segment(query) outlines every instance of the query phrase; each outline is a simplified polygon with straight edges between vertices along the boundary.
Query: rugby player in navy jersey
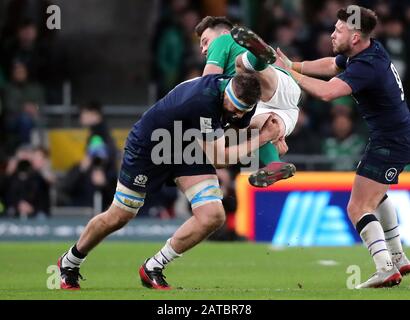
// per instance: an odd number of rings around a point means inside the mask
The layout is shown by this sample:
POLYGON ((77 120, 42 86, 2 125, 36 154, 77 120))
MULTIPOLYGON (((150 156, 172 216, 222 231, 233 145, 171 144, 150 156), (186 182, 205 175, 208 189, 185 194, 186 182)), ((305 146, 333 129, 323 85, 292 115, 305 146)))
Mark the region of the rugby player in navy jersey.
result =
POLYGON ((354 97, 363 118, 367 123, 370 131, 370 138, 364 154, 357 169, 347 210, 350 219, 370 253, 376 266, 376 272, 366 281, 357 286, 358 289, 395 286, 399 284, 403 275, 410 273, 410 262, 403 251, 399 234, 398 221, 394 206, 386 193, 391 184, 397 184, 399 175, 410 161, 410 112, 406 102, 402 83, 398 73, 382 44, 370 36, 377 24, 377 15, 369 9, 356 6, 351 6, 338 12, 334 31, 331 35, 334 53, 338 56, 324 58, 313 61, 291 62, 278 47, 277 53, 248 28, 236 31, 237 39, 243 41, 248 49, 262 60, 266 57, 276 55, 281 63, 293 76, 301 88, 310 94, 324 101, 330 101, 339 97, 350 95, 354 97), (313 77, 330 77, 329 81, 320 80, 313 77))
POLYGON ((274 126, 273 121, 268 121, 259 133, 236 145, 225 147, 225 137, 223 128, 229 123, 241 128, 247 128, 261 95, 260 83, 255 75, 241 74, 233 77, 221 75, 210 75, 181 83, 149 109, 134 126, 128 136, 116 191, 112 205, 107 211, 94 217, 87 225, 76 244, 60 257, 58 261, 61 277, 61 289, 79 289, 80 267, 87 254, 107 236, 125 225, 134 218, 143 205, 146 194, 156 191, 169 180, 175 181, 180 190, 184 192, 191 204, 193 215, 184 223, 155 255, 145 261, 138 271, 144 287, 165 290, 170 289, 162 272, 166 265, 205 239, 224 223, 225 213, 222 204, 222 192, 219 186, 215 167, 223 167, 230 163, 226 159, 237 161, 273 139, 274 126), (207 157, 211 163, 195 159, 194 163, 185 157, 184 150, 190 143, 177 134, 178 130, 182 134, 189 131, 200 134, 193 137, 202 146, 201 155, 207 157), (160 143, 154 136, 156 130, 165 130, 170 133, 170 140, 167 144, 173 146, 182 141, 181 150, 175 147, 167 154, 163 155, 167 161, 158 163, 159 155, 155 155, 155 149, 160 143))

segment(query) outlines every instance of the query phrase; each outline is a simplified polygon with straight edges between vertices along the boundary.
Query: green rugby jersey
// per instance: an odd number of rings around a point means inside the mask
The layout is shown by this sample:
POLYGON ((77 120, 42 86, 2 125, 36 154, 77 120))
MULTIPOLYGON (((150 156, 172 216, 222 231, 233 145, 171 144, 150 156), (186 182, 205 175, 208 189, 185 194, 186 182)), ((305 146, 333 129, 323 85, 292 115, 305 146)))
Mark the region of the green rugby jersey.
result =
POLYGON ((235 60, 237 56, 247 51, 247 50, 235 42, 230 34, 224 34, 213 40, 210 45, 208 49, 207 58, 206 64, 212 64, 218 66, 222 68, 225 75, 233 76, 235 73, 235 60))

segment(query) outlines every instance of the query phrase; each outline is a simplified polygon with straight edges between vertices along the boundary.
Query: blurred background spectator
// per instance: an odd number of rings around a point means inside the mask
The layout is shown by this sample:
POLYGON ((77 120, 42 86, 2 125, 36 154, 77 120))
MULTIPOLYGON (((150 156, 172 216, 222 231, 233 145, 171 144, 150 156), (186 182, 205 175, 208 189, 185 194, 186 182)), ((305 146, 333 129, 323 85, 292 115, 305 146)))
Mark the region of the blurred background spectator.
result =
POLYGON ((18 217, 24 219, 36 217, 46 217, 50 216, 50 190, 56 179, 54 174, 51 170, 48 158, 48 150, 41 148, 32 148, 29 144, 19 148, 14 156, 8 162, 3 188, 3 195, 8 216, 13 217, 18 217))
POLYGON ((69 170, 62 182, 62 190, 68 195, 69 199, 68 204, 74 206, 94 207, 96 191, 100 193, 102 198, 102 210, 105 210, 111 204, 117 181, 117 150, 114 141, 103 117, 101 106, 98 102, 90 102, 80 106, 80 120, 81 126, 89 130, 88 136, 86 142, 86 148, 84 156, 80 163, 77 164, 69 170))
POLYGON ((8 151, 14 152, 17 147, 23 144, 28 144, 32 142, 32 133, 33 129, 40 126, 40 114, 39 110, 40 106, 44 104, 44 93, 43 89, 38 83, 30 82, 29 70, 23 62, 16 60, 10 66, 10 81, 4 86, 3 103, 3 108, 6 125, 6 130, 8 134, 8 151))
POLYGON ((355 133, 354 134, 353 122, 349 114, 345 113, 336 113, 333 118, 332 123, 332 132, 331 136, 325 139, 323 145, 323 152, 330 160, 330 165, 328 170, 335 171, 352 171, 356 168, 362 154, 365 145, 365 141, 362 137, 355 133))

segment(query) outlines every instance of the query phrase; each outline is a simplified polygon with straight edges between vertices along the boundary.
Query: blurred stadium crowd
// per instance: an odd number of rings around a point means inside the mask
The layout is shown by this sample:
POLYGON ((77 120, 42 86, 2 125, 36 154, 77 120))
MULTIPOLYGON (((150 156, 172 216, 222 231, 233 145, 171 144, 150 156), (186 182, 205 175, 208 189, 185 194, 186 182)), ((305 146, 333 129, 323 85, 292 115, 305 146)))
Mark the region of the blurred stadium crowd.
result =
MULTIPOLYGON (((48 146, 46 137, 48 125, 42 114, 42 106, 61 103, 62 83, 70 77, 66 54, 57 41, 56 34, 46 28, 46 7, 51 3, 46 0, 3 0, 4 13, 0 28, 0 163, 0 211, 3 216, 14 216, 25 217, 50 215, 50 202, 72 206, 93 206, 95 190, 102 194, 103 208, 109 204, 115 187, 120 152, 116 147, 109 129, 110 121, 106 119, 99 101, 81 103, 79 121, 82 127, 89 129, 83 160, 66 172, 54 172, 50 164, 48 146), (55 189, 59 190, 57 200, 50 196, 55 189)), ((241 23, 251 27, 275 48, 279 47, 295 61, 310 60, 333 55, 330 36, 333 31, 338 9, 350 4, 359 4, 373 9, 377 12, 380 22, 375 36, 385 45, 402 79, 406 93, 410 87, 410 4, 410 0, 369 1, 320 0, 316 1, 300 0, 157 0, 150 42, 151 46, 150 82, 154 84, 156 97, 160 98, 181 81, 202 75, 204 63, 193 28, 207 15, 226 16, 236 23, 241 23)), ((327 103, 316 100, 304 94, 297 126, 288 140, 289 152, 284 159, 296 163, 298 170, 354 170, 367 139, 367 128, 360 118, 352 98, 346 97, 327 103)), ((178 195, 174 188, 165 188, 160 195, 147 200, 148 205, 145 214, 161 217, 171 217, 175 216, 174 205, 178 195)), ((228 196, 225 205, 228 212, 235 212, 236 204, 232 173, 223 170, 219 173, 224 192, 228 196)))

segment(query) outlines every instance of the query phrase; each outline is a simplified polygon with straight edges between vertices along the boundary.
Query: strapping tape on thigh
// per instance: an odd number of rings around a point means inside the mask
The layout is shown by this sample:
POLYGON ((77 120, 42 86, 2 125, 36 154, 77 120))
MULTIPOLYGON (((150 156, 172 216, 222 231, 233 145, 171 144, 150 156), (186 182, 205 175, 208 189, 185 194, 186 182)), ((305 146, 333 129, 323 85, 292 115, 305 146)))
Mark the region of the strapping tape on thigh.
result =
POLYGON ((136 192, 124 186, 118 182, 116 191, 114 197, 114 204, 123 209, 129 212, 136 214, 140 208, 144 205, 145 197, 145 193, 136 192))
POLYGON ((145 198, 144 197, 140 197, 132 196, 122 192, 118 191, 116 191, 115 195, 115 199, 121 203, 122 204, 130 208, 136 209, 142 207, 144 203, 145 198))
POLYGON ((208 179, 194 186, 187 190, 186 195, 191 204, 192 209, 201 206, 207 203, 216 201, 220 201, 223 199, 223 195, 217 180, 208 179))

